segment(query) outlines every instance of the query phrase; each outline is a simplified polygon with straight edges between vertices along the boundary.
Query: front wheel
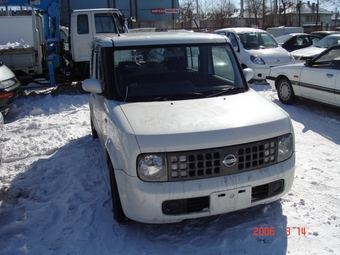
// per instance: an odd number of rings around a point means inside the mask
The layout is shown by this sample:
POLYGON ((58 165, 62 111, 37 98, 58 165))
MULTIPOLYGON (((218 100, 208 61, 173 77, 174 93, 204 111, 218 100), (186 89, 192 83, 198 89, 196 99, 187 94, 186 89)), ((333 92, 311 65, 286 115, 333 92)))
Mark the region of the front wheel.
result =
POLYGON ((113 209, 114 219, 119 223, 124 222, 126 219, 126 217, 122 208, 121 202, 118 189, 116 180, 115 178, 114 169, 110 160, 108 161, 108 165, 110 176, 110 180, 111 192, 113 209))
POLYGON ((281 78, 278 83, 277 87, 277 91, 279 99, 283 104, 291 104, 294 102, 295 98, 295 94, 292 86, 290 81, 286 78, 281 78))

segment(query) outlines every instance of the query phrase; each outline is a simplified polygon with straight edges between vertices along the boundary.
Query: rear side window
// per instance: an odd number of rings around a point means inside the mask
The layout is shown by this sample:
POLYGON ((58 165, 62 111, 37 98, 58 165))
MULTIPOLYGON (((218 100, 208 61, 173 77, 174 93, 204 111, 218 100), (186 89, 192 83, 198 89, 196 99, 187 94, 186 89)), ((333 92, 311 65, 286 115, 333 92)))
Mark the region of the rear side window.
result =
POLYGON ((85 14, 81 14, 77 16, 77 28, 78 34, 87 34, 89 33, 89 29, 88 16, 85 14))

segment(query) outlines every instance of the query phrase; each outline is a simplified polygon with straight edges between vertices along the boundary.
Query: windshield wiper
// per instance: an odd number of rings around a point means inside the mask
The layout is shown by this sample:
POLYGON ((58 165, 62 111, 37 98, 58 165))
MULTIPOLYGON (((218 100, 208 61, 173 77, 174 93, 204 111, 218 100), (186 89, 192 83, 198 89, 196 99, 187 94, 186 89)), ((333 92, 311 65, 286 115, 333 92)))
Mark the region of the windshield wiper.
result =
POLYGON ((205 97, 212 97, 219 96, 225 94, 227 94, 228 91, 228 94, 235 94, 246 91, 244 87, 230 87, 228 88, 224 88, 218 91, 215 91, 211 94, 205 97))
POLYGON ((187 99, 202 98, 204 97, 202 93, 194 92, 191 92, 187 93, 180 93, 168 95, 154 97, 152 101, 163 101, 174 100, 187 99))

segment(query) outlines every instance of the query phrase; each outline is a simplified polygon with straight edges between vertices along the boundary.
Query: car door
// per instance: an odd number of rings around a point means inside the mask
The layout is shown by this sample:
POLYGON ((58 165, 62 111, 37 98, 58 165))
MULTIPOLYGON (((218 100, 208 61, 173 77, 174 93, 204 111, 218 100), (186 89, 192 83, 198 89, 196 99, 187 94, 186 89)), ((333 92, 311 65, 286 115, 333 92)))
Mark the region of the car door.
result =
MULTIPOLYGON (((103 95, 99 94, 91 93, 89 97, 89 101, 91 109, 91 114, 92 120, 98 134, 99 139, 101 143, 105 143, 104 142, 106 138, 106 121, 105 109, 104 105, 105 99, 103 95)), ((94 52, 93 53, 92 60, 93 58, 92 65, 92 69, 91 78, 92 78, 99 80, 102 84, 103 82, 103 75, 101 65, 101 54, 100 49, 101 49, 100 45, 97 45, 94 52)))
POLYGON ((300 89, 302 96, 308 98, 319 101, 332 104, 336 104, 335 93, 336 84, 339 79, 339 71, 340 63, 336 65, 336 61, 340 61, 340 60, 336 60, 336 56, 340 56, 340 48, 333 50, 328 50, 325 52, 313 62, 311 66, 305 66, 302 70, 300 77, 300 89))
POLYGON ((337 76, 335 87, 335 97, 336 105, 340 106, 340 71, 337 76))

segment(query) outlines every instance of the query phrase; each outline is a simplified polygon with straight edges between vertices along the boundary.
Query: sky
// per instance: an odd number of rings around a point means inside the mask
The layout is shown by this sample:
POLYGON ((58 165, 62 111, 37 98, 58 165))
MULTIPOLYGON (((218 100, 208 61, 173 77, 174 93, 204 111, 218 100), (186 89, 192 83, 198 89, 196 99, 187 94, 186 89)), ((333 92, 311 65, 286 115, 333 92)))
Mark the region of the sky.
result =
MULTIPOLYGON (((227 0, 194 0, 195 3, 197 3, 204 8, 205 6, 210 7, 218 4, 218 3, 226 1, 227 0)), ((335 11, 334 8, 335 7, 331 4, 329 4, 319 0, 320 7, 324 8, 331 11, 335 11)), ((241 1, 231 0, 229 1, 232 3, 234 3, 237 8, 240 8, 241 4, 241 1)), ((319 1, 316 0, 305 0, 300 2, 308 2, 308 1, 312 4, 313 3, 317 4, 316 3, 319 1)), ((269 0, 265 0, 268 6, 270 6, 271 1, 272 3, 275 1, 269 0)), ((182 5, 180 4, 188 1, 186 0, 179 0, 179 4, 182 5)), ((297 1, 292 0, 290 1, 285 1, 288 2, 296 3, 297 1)), ((246 6, 247 1, 245 0, 243 2, 244 7, 245 6, 246 6)), ((283 1, 279 0, 276 0, 279 2, 277 3, 281 3, 283 1)))
POLYGON ((281 199, 272 203, 218 216, 189 220, 173 224, 146 224, 130 221, 120 224, 113 220, 107 168, 99 142, 91 137, 88 101, 88 94, 61 92, 56 96, 52 96, 49 89, 37 88, 33 92, 28 87, 24 96, 15 101, 11 111, 5 118, 0 140, 3 151, 3 162, 0 168, 0 255, 40 254, 105 254, 192 254, 196 255, 237 254, 273 254, 277 255, 290 254, 298 255, 313 254, 340 254, 340 136, 340 109, 301 99, 295 105, 282 105, 278 99, 276 92, 268 85, 258 85, 250 84, 251 88, 276 105, 284 109, 291 117, 295 132, 296 148, 296 163, 294 183, 290 192, 281 199))

